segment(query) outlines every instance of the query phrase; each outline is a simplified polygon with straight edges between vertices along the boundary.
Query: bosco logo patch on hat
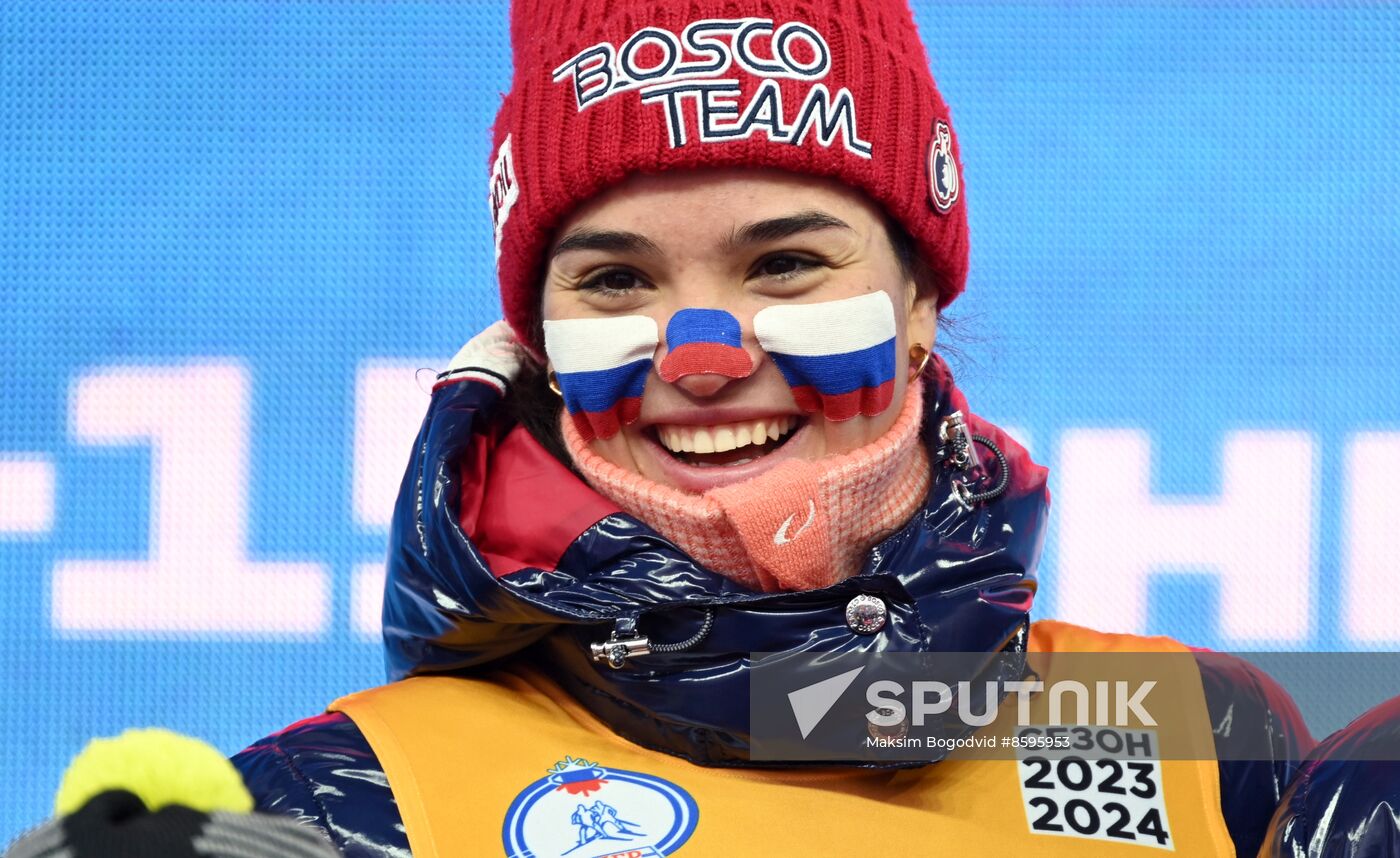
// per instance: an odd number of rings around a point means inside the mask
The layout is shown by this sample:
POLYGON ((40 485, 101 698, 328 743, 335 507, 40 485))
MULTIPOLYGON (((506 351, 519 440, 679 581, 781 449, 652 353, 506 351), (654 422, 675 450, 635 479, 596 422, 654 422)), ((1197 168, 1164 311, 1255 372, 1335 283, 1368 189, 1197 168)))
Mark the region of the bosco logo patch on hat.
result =
POLYGON ((866 192, 914 237, 922 259, 939 279, 939 308, 948 305, 963 289, 969 255, 957 143, 949 112, 937 90, 906 0, 781 0, 750 5, 723 0, 657 4, 651 0, 517 0, 511 4, 514 81, 496 119, 488 198, 494 226, 499 279, 505 316, 523 343, 538 354, 542 347, 538 289, 547 243, 558 224, 578 205, 634 173, 739 166, 773 168, 833 179, 866 192))

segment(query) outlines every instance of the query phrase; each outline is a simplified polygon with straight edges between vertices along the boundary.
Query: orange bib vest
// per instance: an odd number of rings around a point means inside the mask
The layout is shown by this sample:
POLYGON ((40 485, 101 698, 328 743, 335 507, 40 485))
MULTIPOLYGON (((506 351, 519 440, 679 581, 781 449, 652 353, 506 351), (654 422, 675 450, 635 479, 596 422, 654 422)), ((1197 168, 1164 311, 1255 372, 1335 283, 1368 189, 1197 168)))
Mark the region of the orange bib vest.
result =
MULTIPOLYGON (((770 856, 1149 856, 1171 851, 1191 857, 1235 855, 1220 808, 1217 764, 1208 758, 1129 762, 1033 759, 950 759, 912 770, 707 768, 621 739, 554 683, 531 669, 476 678, 420 677, 349 695, 329 707, 353 719, 378 757, 395 797, 415 858, 502 856, 513 858, 639 858, 677 854, 687 858, 770 856)), ((1189 652, 1170 639, 1105 634, 1044 620, 1031 627, 1031 652, 1189 652)), ((1196 675, 1182 705, 1208 726, 1204 695, 1196 675)))

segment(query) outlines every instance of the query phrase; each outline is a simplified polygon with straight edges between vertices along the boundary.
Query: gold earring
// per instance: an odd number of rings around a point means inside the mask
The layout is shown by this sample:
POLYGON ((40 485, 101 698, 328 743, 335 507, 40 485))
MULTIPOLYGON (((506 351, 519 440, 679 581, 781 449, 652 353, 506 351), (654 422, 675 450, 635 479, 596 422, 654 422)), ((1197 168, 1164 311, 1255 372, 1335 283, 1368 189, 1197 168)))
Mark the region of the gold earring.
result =
POLYGON ((547 383, 549 387, 554 393, 562 398, 563 396, 562 392, 558 384, 557 375, 552 369, 547 371, 547 383))
POLYGON ((911 381, 921 375, 924 371, 931 358, 931 352, 921 344, 916 343, 909 348, 909 356, 910 364, 913 365, 917 363, 917 367, 911 371, 909 378, 911 381))

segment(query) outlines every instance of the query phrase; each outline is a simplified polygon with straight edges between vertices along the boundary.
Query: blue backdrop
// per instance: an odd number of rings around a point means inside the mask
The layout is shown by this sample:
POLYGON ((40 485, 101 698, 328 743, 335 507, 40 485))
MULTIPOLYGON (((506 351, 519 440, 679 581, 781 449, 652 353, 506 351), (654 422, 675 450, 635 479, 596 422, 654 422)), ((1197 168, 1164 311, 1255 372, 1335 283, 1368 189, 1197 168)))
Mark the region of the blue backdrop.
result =
MULTIPOLYGON (((155 723, 203 736, 230 751, 383 676, 375 625, 388 507, 425 397, 413 378, 497 316, 486 193, 489 123, 510 75, 504 2, 74 2, 0 3, 0 568, 6 597, 0 604, 0 843, 47 814, 61 768, 87 737, 155 723)), ((1400 538, 1400 5, 1131 4, 920 3, 915 10, 961 139, 973 233, 973 270, 961 317, 961 378, 976 409, 1011 426, 1052 469, 1056 522, 1048 540, 1039 613, 1219 647, 1389 649, 1400 639, 1400 592, 1391 573, 1400 538)))

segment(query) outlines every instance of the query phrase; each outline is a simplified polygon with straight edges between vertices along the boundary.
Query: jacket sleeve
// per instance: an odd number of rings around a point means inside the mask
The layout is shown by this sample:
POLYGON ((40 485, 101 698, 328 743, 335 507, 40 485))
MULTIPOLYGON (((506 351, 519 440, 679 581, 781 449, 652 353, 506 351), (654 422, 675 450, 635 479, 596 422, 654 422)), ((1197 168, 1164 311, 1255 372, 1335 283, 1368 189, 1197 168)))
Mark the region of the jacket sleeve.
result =
POLYGON ((256 809, 290 816, 323 829, 343 854, 352 858, 409 858, 411 854, 402 821, 383 769, 357 726, 342 713, 330 713, 303 720, 248 747, 231 758, 256 801, 256 809))
POLYGON ((1240 657, 1212 652, 1198 652, 1196 658, 1202 680, 1217 753, 1222 814, 1239 856, 1253 856, 1258 852, 1276 808, 1314 742, 1293 698, 1270 676, 1240 657))
POLYGON ((1400 752, 1400 696, 1375 707, 1323 741, 1309 757, 1288 789, 1269 827, 1261 858, 1395 858, 1400 855, 1400 752))

